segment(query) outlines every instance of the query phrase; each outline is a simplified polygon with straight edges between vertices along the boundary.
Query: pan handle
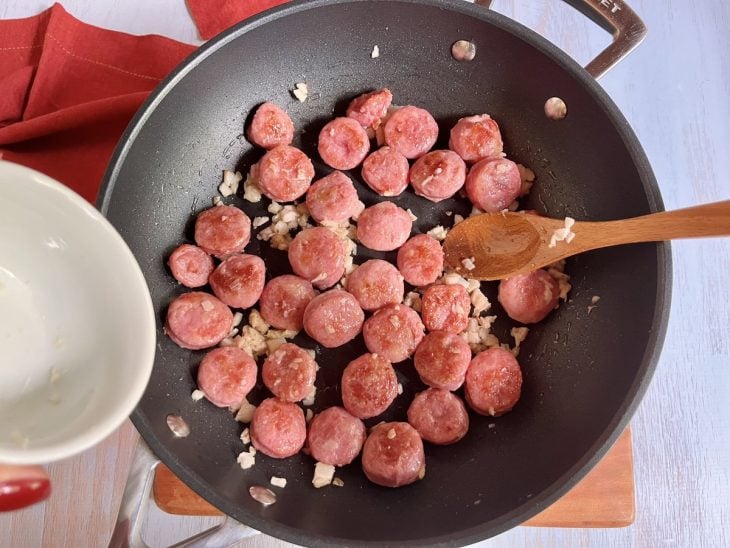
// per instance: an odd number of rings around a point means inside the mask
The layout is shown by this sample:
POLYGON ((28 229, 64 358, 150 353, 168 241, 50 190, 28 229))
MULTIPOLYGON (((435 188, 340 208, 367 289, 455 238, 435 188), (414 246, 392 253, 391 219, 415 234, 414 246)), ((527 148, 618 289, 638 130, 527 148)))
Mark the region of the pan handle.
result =
MULTIPOLYGON (((136 448, 125 487, 115 527, 108 548, 148 548, 142 537, 142 529, 148 509, 155 470, 160 461, 141 438, 136 448)), ((240 523, 227 516, 220 524, 169 547, 173 548, 201 548, 213 546, 223 548, 236 545, 243 539, 258 534, 259 532, 240 523)))
MULTIPOLYGON (((622 0, 563 0, 613 35, 613 42, 590 62, 585 68, 596 79, 600 78, 642 42, 647 33, 647 27, 638 15, 622 0)), ((475 0, 475 3, 486 7, 490 6, 493 0, 475 0)))

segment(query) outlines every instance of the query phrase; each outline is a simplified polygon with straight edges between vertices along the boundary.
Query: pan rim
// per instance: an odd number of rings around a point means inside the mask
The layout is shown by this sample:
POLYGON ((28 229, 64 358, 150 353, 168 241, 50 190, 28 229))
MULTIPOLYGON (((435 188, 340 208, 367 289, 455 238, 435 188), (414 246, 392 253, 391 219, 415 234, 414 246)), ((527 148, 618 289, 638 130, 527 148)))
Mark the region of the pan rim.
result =
MULTIPOLYGON (((494 11, 460 0, 298 0, 264 12, 232 27, 206 43, 183 60, 152 92, 130 122, 113 153, 101 184, 96 204, 103 215, 107 214, 119 172, 137 136, 151 115, 177 83, 209 56, 232 41, 258 27, 280 18, 313 9, 325 8, 329 5, 382 1, 393 3, 426 5, 470 16, 507 32, 549 57, 582 86, 609 118, 635 164, 651 211, 663 211, 664 206, 654 174, 638 139, 620 110, 594 78, 565 52, 529 28, 494 11)), ((462 531, 438 536, 398 541, 398 545, 434 546, 475 543, 509 530, 542 511, 568 491, 586 475, 616 441, 632 417, 648 388, 659 359, 667 328, 670 309, 672 286, 672 266, 671 247, 668 242, 656 244, 658 275, 652 324, 644 355, 638 367, 635 380, 608 426, 580 460, 540 493, 503 516, 462 531)), ((194 491, 227 514, 258 530, 287 541, 303 545, 332 546, 350 545, 377 546, 393 545, 392 541, 372 541, 322 536, 263 518, 233 506, 182 465, 173 453, 156 438, 145 415, 136 407, 131 418, 139 433, 157 456, 194 491)))

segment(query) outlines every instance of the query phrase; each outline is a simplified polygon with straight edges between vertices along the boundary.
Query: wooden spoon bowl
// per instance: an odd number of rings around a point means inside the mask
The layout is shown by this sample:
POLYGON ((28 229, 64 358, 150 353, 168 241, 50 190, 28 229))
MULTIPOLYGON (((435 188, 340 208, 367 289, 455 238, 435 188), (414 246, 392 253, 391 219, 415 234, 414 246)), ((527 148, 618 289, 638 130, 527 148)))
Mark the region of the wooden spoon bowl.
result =
POLYGON ((572 219, 553 219, 530 214, 505 212, 484 214, 466 219, 452 228, 444 242, 445 266, 465 277, 480 280, 497 280, 532 271, 568 257, 593 249, 625 244, 687 238, 730 235, 730 200, 674 211, 657 213, 625 220, 602 222, 576 222, 568 228, 572 219), (561 239, 572 231, 573 236, 561 239))

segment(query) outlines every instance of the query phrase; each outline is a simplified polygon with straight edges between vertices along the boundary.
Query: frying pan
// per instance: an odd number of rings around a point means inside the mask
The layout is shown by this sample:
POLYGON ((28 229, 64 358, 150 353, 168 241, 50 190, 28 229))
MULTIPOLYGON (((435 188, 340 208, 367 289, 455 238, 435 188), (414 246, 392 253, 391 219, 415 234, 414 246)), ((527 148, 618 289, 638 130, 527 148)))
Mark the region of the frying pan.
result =
MULTIPOLYGON (((640 39, 643 27, 623 2, 574 2, 607 28, 620 26, 613 46, 589 66, 591 74, 530 30, 480 6, 443 0, 318 0, 289 4, 238 25, 202 47, 161 84, 132 121, 114 155, 97 204, 124 237, 143 268, 157 312, 158 348, 152 379, 131 419, 152 451, 188 485, 229 516, 260 531, 299 544, 453 545, 475 542, 508 529, 538 513, 574 485, 610 447, 629 420, 649 382, 665 332, 670 296, 670 252, 668 244, 644 244, 591 252, 571 259, 567 266, 573 286, 569 301, 532 329, 519 355, 525 383, 521 399, 513 411, 497 419, 472 415, 468 437, 452 447, 428 446, 426 479, 404 488, 386 489, 367 482, 357 462, 336 472, 345 487, 312 488, 313 460, 304 454, 281 461, 258 455, 255 467, 243 472, 236 462, 241 428, 227 411, 191 399, 197 365, 204 353, 179 349, 162 332, 167 303, 183 291, 166 270, 164 259, 182 240, 190 241, 193 214, 209 207, 224 168, 245 172, 262 155, 245 140, 242 129, 254 107, 267 99, 286 107, 300 131, 294 141, 314 158, 318 177, 330 171, 316 157, 317 131, 334 115, 342 115, 351 97, 383 86, 393 90, 395 104, 416 104, 431 111, 441 126, 439 147, 447 146, 447 128, 465 114, 488 112, 501 123, 507 156, 534 169, 538 180, 524 206, 559 216, 604 220, 632 217, 663 209, 652 171, 628 123, 594 79, 640 39), (250 485, 267 486, 272 475, 289 480, 273 506, 264 507, 249 496, 250 485), (564 100, 570 114, 562 121, 549 120, 542 111, 545 100, 556 95, 564 100), (451 57, 450 46, 460 38, 475 42, 475 60, 461 63, 451 57), (190 427, 189 437, 175 437, 165 422, 169 414, 182 416, 190 427), (303 104, 289 94, 297 82, 307 82, 311 94, 303 104), (601 296, 598 309, 587 315, 593 295, 601 296), (379 45, 380 58, 369 57, 374 45, 379 45)), ((338 379, 347 362, 366 351, 361 337, 338 349, 323 351, 303 336, 294 341, 316 350, 320 367, 315 411, 340 403, 338 379)), ((446 212, 467 214, 470 208, 463 197, 433 205, 408 192, 394 201, 416 213, 415 232, 450 222, 446 212)), ((372 421, 403 420, 411 397, 423 388, 409 361, 395 367, 405 392, 386 413, 372 421)), ((254 239, 247 252, 262 255, 271 274, 289 272, 286 255, 254 239)), ((509 341, 510 322, 495 300, 496 285, 484 284, 499 319, 494 330, 503 342, 509 341)), ((226 200, 243 208, 251 217, 264 214, 265 206, 232 197, 226 200)), ((368 206, 377 200, 353 170, 360 197, 368 206)), ((374 256, 394 260, 394 254, 369 252, 360 246, 359 263, 374 256)), ((260 385, 253 395, 254 403, 266 396, 260 385)))

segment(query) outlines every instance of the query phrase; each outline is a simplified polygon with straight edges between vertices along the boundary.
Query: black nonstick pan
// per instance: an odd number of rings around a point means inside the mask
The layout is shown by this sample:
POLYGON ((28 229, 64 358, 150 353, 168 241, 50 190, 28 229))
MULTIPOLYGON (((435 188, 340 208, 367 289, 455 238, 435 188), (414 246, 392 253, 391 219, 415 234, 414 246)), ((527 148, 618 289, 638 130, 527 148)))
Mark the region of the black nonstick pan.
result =
MULTIPOLYGON (((657 186, 641 147, 622 115, 588 72, 535 33, 483 7, 464 2, 428 0, 319 0, 289 4, 236 26, 195 52, 155 91, 127 129, 107 172, 98 205, 132 248, 146 276, 158 316, 158 349, 152 379, 131 419, 149 446, 183 481, 226 514, 262 532, 302 545, 347 544, 467 544, 495 535, 538 513, 574 485, 613 443, 630 418, 648 384, 660 350, 668 313, 671 282, 670 250, 668 244, 642 244, 587 253, 567 262, 573 288, 568 302, 531 330, 519 356, 525 380, 521 400, 512 412, 495 419, 472 414, 469 435, 455 446, 428 446, 426 479, 406 487, 388 490, 367 482, 357 462, 337 472, 345 486, 314 489, 311 484, 314 461, 304 454, 278 461, 259 454, 254 468, 243 471, 236 462, 242 427, 227 411, 190 398, 202 353, 179 349, 162 332, 167 303, 183 291, 165 268, 166 255, 182 241, 190 241, 193 214, 211 206, 224 168, 245 172, 261 155, 242 135, 247 118, 258 104, 270 100, 288 109, 298 131, 294 142, 314 158, 318 177, 330 171, 316 157, 317 132, 332 115, 342 115, 351 97, 381 87, 391 88, 396 105, 414 104, 428 109, 440 123, 440 147, 447 147, 448 129, 461 115, 488 112, 501 123, 507 156, 534 169, 538 179, 524 206, 557 217, 606 220, 636 216, 663 209, 657 186), (271 475, 289 480, 274 505, 264 508, 248 494, 250 485, 268 486, 271 475), (476 44, 476 57, 470 63, 453 59, 450 45, 462 38, 476 44), (565 100, 569 115, 559 122, 544 116, 544 102, 554 96, 565 100), (182 416, 191 428, 189 437, 176 438, 165 423, 169 414, 182 416), (289 93, 299 81, 308 84, 309 98, 302 104, 289 93), (593 295, 601 297, 597 308, 588 314, 593 295), (381 56, 370 58, 376 44, 381 56)), ((642 32, 625 3, 596 1, 575 2, 605 25, 623 25, 611 50, 588 68, 597 76, 638 39, 642 32)), ((361 337, 339 349, 318 352, 318 390, 314 411, 340 403, 338 379, 347 362, 366 351, 361 337)), ((416 213, 415 233, 452 222, 445 212, 468 213, 470 206, 463 197, 434 205, 408 192, 393 200, 416 213)), ((403 420, 411 397, 423 388, 409 361, 396 367, 404 392, 379 420, 403 420)), ((271 274, 290 272, 285 253, 253 239, 246 251, 263 257, 271 274)), ((496 302, 496 284, 483 284, 499 318, 494 331, 506 343, 513 325, 496 302)), ((234 195, 224 201, 240 206, 252 217, 264 214, 266 201, 254 205, 234 195)), ((362 201, 369 205, 377 199, 353 170, 362 201)), ((394 254, 367 253, 362 247, 356 263, 375 256, 393 259, 394 254)), ((315 349, 314 342, 303 337, 294 341, 315 349)), ((260 387, 253 396, 254 404, 266 395, 260 387)))

